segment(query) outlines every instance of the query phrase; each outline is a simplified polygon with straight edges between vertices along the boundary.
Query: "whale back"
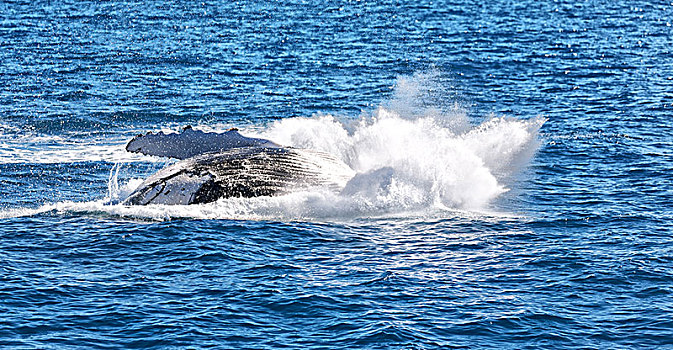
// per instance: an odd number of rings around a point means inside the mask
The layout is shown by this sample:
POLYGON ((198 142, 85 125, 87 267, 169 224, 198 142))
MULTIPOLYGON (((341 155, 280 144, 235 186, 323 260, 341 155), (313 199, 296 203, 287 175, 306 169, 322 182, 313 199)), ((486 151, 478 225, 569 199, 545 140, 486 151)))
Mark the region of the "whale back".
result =
POLYGON ((340 191, 354 174, 353 170, 341 161, 326 153, 300 149, 272 147, 249 147, 247 148, 233 148, 222 152, 205 154, 180 161, 159 171, 151 176, 132 193, 123 203, 131 205, 164 204, 197 204, 213 202, 221 198, 270 196, 313 187, 327 188, 333 191, 340 191))
POLYGON ((224 133, 206 132, 195 130, 188 126, 180 133, 162 133, 164 132, 142 134, 135 137, 127 144, 126 150, 130 152, 139 153, 147 155, 185 159, 206 153, 219 152, 234 148, 247 147, 279 147, 278 145, 268 140, 263 139, 246 137, 240 134, 237 129, 231 129, 224 133))

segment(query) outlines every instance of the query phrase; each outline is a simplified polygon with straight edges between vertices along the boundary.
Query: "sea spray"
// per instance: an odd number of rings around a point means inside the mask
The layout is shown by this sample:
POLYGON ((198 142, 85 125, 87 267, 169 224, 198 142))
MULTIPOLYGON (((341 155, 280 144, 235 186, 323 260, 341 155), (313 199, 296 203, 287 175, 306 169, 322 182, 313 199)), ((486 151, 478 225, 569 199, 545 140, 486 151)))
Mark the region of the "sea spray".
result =
POLYGON ((472 210, 486 210, 498 196, 507 191, 512 179, 524 169, 539 147, 538 132, 544 121, 543 117, 526 120, 494 116, 474 125, 470 122, 467 112, 454 102, 447 102, 446 96, 450 94, 437 70, 399 78, 391 99, 368 115, 364 113, 358 121, 340 119, 332 115, 318 115, 311 118, 292 118, 276 121, 260 134, 281 144, 294 147, 316 149, 338 156, 357 173, 341 194, 339 202, 341 208, 334 208, 334 213, 350 208, 362 215, 403 211, 412 211, 441 208, 472 210))
POLYGON ((119 175, 120 163, 115 163, 110 171, 108 182, 108 193, 105 199, 109 203, 114 204, 118 201, 120 193, 119 186, 119 181, 118 179, 119 175))
POLYGON ((118 204, 131 194, 143 181, 143 179, 135 178, 131 178, 124 182, 120 182, 119 175, 123 165, 122 163, 115 163, 112 167, 110 171, 107 186, 107 194, 101 203, 108 205, 114 205, 118 204))
POLYGON ((296 118, 283 120, 273 124, 264 135, 288 146, 317 149, 338 156, 358 174, 347 186, 342 195, 355 202, 366 203, 364 207, 388 207, 392 210, 417 210, 434 206, 441 206, 459 209, 485 209, 493 199, 507 190, 504 180, 520 171, 537 149, 537 132, 543 123, 543 119, 521 120, 509 118, 498 118, 490 119, 470 130, 457 132, 435 117, 404 118, 395 111, 380 106, 371 117, 362 119, 354 129, 349 132, 335 117, 326 115, 315 118, 296 118))

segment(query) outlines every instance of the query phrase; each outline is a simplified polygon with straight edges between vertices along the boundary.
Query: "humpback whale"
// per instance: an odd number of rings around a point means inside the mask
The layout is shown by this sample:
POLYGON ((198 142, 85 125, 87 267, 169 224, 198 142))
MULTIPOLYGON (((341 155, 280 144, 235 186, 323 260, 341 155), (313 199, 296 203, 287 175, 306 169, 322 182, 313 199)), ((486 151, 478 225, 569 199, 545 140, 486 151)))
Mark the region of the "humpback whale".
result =
POLYGON ((344 188, 347 182, 354 176, 355 172, 340 160, 329 154, 313 150, 281 146, 269 140, 246 137, 240 134, 237 129, 231 129, 223 133, 205 132, 186 127, 179 133, 149 133, 136 136, 126 146, 126 151, 150 155, 180 159, 179 161, 160 170, 149 177, 121 203, 129 205, 168 204, 180 205, 210 203, 222 198, 270 196, 288 193, 294 191, 318 187, 337 192, 344 188))

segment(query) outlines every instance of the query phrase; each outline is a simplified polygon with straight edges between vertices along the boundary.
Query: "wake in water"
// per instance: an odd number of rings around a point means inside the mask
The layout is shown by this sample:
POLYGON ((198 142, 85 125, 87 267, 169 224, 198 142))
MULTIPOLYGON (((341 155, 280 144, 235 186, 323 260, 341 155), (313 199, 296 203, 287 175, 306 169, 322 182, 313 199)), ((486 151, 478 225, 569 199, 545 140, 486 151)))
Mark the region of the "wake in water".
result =
POLYGON ((52 206, 47 210, 103 211, 115 215, 155 219, 177 218, 296 219, 349 218, 442 210, 488 211, 494 200, 506 192, 511 181, 529 162, 539 147, 538 132, 544 122, 542 118, 523 120, 501 117, 493 117, 477 125, 472 125, 464 111, 457 107, 441 108, 441 92, 437 102, 428 104, 437 90, 434 82, 435 74, 400 79, 396 87, 395 96, 389 103, 356 120, 343 120, 331 115, 320 115, 309 118, 293 118, 281 120, 261 129, 243 131, 285 146, 321 151, 333 155, 349 166, 356 174, 340 193, 317 189, 305 190, 274 197, 234 198, 221 199, 214 203, 185 206, 168 205, 126 206, 116 204, 136 187, 141 180, 131 179, 119 187, 119 166, 111 171, 107 198, 103 201, 83 203, 62 203, 52 206))

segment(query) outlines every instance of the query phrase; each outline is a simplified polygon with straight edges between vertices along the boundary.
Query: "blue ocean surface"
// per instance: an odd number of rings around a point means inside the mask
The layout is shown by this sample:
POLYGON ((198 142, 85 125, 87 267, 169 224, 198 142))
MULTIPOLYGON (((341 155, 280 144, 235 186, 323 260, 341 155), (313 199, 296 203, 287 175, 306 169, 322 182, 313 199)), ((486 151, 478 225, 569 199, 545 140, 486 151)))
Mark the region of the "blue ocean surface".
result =
POLYGON ((673 348, 673 3, 666 1, 294 1, 7 1, 0 2, 0 342, 5 349, 359 349, 636 349, 673 348), (137 134, 152 131, 177 132, 187 125, 212 133, 237 127, 243 135, 266 138, 283 145, 327 152, 347 164, 356 175, 342 192, 308 188, 271 197, 230 198, 207 204, 130 206, 121 201, 147 177, 174 160, 125 152, 125 144, 137 134))

